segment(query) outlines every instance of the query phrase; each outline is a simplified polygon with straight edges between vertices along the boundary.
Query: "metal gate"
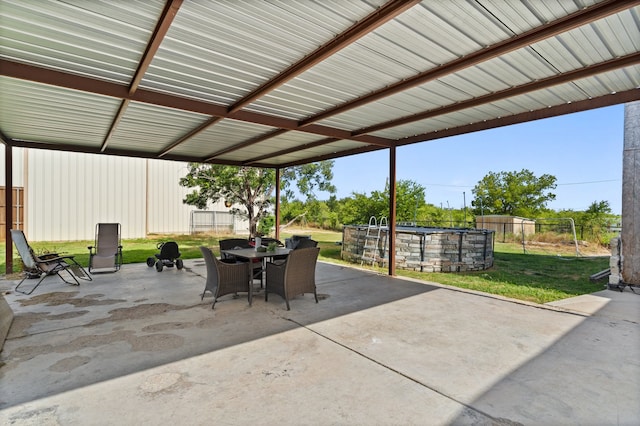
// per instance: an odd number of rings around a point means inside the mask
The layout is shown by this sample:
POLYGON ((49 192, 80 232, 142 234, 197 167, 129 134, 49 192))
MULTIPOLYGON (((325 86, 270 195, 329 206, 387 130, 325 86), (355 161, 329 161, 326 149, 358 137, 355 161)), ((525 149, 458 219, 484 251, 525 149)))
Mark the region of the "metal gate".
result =
POLYGON ((190 234, 202 232, 235 233, 236 229, 235 222, 235 216, 228 212, 218 211, 200 211, 196 210, 191 212, 190 223, 190 234))

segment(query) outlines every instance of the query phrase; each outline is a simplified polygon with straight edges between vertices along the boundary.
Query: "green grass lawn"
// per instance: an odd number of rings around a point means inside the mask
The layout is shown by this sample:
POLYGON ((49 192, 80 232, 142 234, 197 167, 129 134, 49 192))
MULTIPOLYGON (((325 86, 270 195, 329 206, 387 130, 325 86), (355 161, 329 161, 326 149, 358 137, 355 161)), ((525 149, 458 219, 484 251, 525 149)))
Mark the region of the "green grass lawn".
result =
MULTIPOLYGON (((516 299, 540 303, 544 303, 578 295, 592 293, 605 288, 605 281, 593 282, 589 280, 590 275, 608 268, 609 258, 605 256, 599 257, 576 257, 571 245, 563 252, 555 255, 532 253, 522 254, 522 247, 517 244, 496 243, 493 267, 484 271, 461 273, 423 273, 396 269, 397 275, 495 294, 516 299)), ((147 238, 123 240, 124 263, 142 263, 159 251, 155 246, 159 242, 172 240, 179 244, 182 259, 202 258, 199 245, 210 246, 218 256, 218 241, 229 236, 201 234, 195 235, 152 235, 147 238)), ((314 239, 319 242, 320 252, 320 260, 342 264, 351 265, 340 258, 340 242, 342 237, 340 233, 317 230, 293 230, 281 233, 281 240, 296 234, 311 234, 314 239)), ((56 252, 76 256, 76 260, 83 265, 88 265, 89 252, 87 248, 94 241, 77 241, 73 242, 34 242, 30 244, 37 253, 56 252)), ((4 243, 0 249, 0 271, 5 272, 5 248, 4 243)), ((20 271, 20 259, 14 249, 14 271, 20 271)), ((384 268, 371 268, 383 273, 388 271, 384 268)))

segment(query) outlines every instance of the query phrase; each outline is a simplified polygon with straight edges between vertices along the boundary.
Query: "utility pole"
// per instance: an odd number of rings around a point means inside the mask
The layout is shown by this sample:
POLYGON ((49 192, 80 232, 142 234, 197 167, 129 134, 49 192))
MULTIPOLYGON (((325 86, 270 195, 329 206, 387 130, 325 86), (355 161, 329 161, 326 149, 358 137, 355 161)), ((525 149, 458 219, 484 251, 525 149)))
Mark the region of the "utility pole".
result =
POLYGON ((465 227, 467 226, 466 213, 467 213, 466 202, 466 195, 464 190, 463 193, 463 197, 464 215, 464 221, 465 227))

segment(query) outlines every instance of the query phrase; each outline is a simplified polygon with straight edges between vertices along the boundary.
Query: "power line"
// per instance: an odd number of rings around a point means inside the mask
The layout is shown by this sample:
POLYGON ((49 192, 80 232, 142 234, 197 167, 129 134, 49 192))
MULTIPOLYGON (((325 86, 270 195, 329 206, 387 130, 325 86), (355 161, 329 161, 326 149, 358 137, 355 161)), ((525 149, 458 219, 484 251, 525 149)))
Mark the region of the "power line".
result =
MULTIPOLYGON (((558 186, 576 185, 589 184, 599 183, 614 182, 620 182, 622 179, 612 179, 608 180, 588 181, 583 182, 561 183, 555 184, 558 186)), ((426 183, 425 186, 453 187, 460 188, 473 188, 475 185, 460 185, 442 184, 426 183)))
POLYGON ((610 180, 590 181, 584 182, 580 182, 557 184, 559 186, 574 185, 591 184, 596 183, 615 182, 619 182, 622 180, 620 179, 612 179, 610 180))

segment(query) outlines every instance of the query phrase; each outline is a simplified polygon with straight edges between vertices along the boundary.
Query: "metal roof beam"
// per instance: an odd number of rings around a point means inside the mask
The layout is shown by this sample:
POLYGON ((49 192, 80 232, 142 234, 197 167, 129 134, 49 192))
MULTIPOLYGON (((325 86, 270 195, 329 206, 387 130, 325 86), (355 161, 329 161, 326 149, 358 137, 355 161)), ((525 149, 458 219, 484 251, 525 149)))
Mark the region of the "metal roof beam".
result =
POLYGON ((280 86, 342 49, 348 46, 360 38, 419 3, 421 0, 391 0, 374 12, 328 42, 309 54, 251 92, 229 107, 229 112, 232 113, 240 110, 250 103, 280 86))
POLYGON ((630 8, 640 4, 640 0, 607 0, 564 17, 521 34, 502 41, 486 48, 472 53, 440 66, 420 73, 379 90, 360 97, 300 121, 300 127, 305 126, 343 112, 381 99, 400 92, 461 70, 510 52, 530 45, 597 20, 630 8))
POLYGON ((392 120, 352 132, 355 135, 370 133, 450 113, 486 104, 500 100, 524 94, 603 73, 628 66, 640 63, 640 53, 634 53, 629 55, 561 74, 507 89, 453 104, 392 120))
POLYGON ((175 17, 184 0, 168 0, 164 8, 159 20, 147 46, 137 69, 135 73, 129 88, 129 93, 132 94, 136 91, 156 53, 159 48, 172 24, 175 17))
MULTIPOLYGON (((141 81, 163 40, 177 12, 182 4, 183 0, 169 0, 166 4, 162 14, 146 48, 141 60, 135 72, 131 83, 129 86, 129 95, 133 94, 137 89, 141 81)), ((116 129, 128 106, 129 100, 123 100, 103 141, 101 152, 107 148, 110 139, 116 129)))
MULTIPOLYGON (((133 150, 115 149, 110 149, 103 152, 97 147, 93 147, 80 145, 66 144, 57 144, 45 143, 37 141, 23 140, 16 140, 11 146, 33 149, 40 149, 56 151, 108 155, 119 156, 131 158, 138 158, 157 159, 157 154, 153 152, 133 150)), ((203 162, 200 157, 173 155, 166 155, 163 160, 186 162, 203 162)), ((241 166, 243 162, 235 161, 214 161, 209 162, 214 164, 235 165, 241 166)))
POLYGON ((249 166, 253 164, 269 158, 274 158, 279 156, 288 154, 293 152, 297 152, 302 150, 324 145, 339 140, 335 138, 328 138, 293 147, 272 153, 258 157, 247 160, 244 164, 249 166))
POLYGON ((216 123, 223 119, 219 117, 213 117, 204 123, 189 132, 181 137, 177 140, 168 146, 159 154, 158 153, 158 158, 164 157, 171 151, 191 138, 205 130, 216 123))
MULTIPOLYGON (((310 158, 279 165, 279 167, 289 167, 307 164, 327 160, 331 160, 337 158, 343 158, 349 156, 354 155, 386 149, 385 147, 378 146, 372 145, 368 145, 360 148, 356 148, 349 150, 342 151, 338 154, 334 153, 325 154, 310 158)), ((260 166, 264 167, 264 165, 253 164, 256 167, 260 166)))
POLYGON ((411 144, 474 132, 547 118, 620 104, 640 100, 640 89, 633 89, 627 91, 610 94, 595 98, 588 99, 516 114, 510 116, 449 128, 445 130, 435 131, 418 135, 398 140, 398 146, 402 146, 411 144))
POLYGON ((5 76, 47 84, 71 89, 134 101, 204 114, 219 117, 232 119, 290 130, 298 130, 308 133, 329 137, 352 140, 388 147, 393 145, 393 141, 385 138, 364 135, 354 136, 348 131, 320 125, 311 125, 301 128, 296 120, 288 119, 254 112, 244 111, 229 114, 224 106, 217 105, 205 102, 152 91, 144 89, 138 89, 134 94, 129 94, 127 86, 117 84, 101 80, 62 72, 6 60, 0 60, 0 73, 5 76))
POLYGON ((243 142, 224 149, 218 151, 210 155, 204 162, 208 162, 213 160, 218 157, 227 153, 242 149, 247 147, 280 135, 284 133, 288 132, 288 130, 281 129, 277 129, 277 130, 252 138, 243 142))

